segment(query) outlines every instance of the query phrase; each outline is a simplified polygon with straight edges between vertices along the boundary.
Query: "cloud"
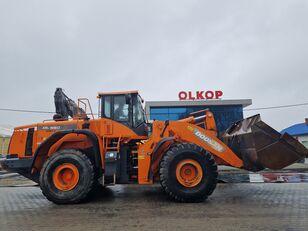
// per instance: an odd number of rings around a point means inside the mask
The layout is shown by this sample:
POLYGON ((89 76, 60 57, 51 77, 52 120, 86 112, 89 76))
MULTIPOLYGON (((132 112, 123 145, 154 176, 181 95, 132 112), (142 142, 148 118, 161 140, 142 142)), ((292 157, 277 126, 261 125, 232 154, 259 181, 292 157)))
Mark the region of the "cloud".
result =
MULTIPOLYGON (((307 88, 308 84, 308 49, 306 43, 308 39, 307 15, 308 5, 306 0, 287 1, 150 1, 118 1, 1 1, 0 6, 0 72, 1 82, 0 87, 1 107, 37 110, 54 110, 53 93, 56 87, 63 87, 71 98, 88 97, 95 106, 96 102, 95 96, 98 91, 106 91, 139 89, 146 100, 177 100, 177 91, 184 90, 223 89, 226 98, 253 98, 253 107, 259 107, 308 102, 307 88)), ((265 120, 276 128, 281 129, 297 122, 302 122, 307 115, 307 105, 299 108, 260 111, 265 120)), ((10 124, 14 125, 36 122, 51 116, 8 112, 0 112, 0 124, 10 124)))

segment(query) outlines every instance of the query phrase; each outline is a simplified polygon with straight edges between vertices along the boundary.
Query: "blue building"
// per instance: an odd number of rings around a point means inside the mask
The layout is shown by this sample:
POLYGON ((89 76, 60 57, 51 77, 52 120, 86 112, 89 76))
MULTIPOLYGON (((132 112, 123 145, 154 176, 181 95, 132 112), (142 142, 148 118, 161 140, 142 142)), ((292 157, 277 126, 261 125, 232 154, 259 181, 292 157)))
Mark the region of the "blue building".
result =
POLYGON ((290 135, 291 135, 297 139, 307 148, 308 148, 308 117, 305 121, 305 123, 301 123, 293 125, 281 131, 281 133, 287 133, 290 135))
MULTIPOLYGON (((251 99, 242 99, 240 100, 217 100, 195 101, 150 101, 146 102, 146 113, 148 116, 149 120, 177 120, 189 117, 191 112, 193 112, 209 108, 214 114, 218 130, 219 132, 223 131, 230 126, 233 122, 243 119, 243 108, 251 105, 252 101, 251 99)), ((205 113, 203 111, 202 113, 193 116, 200 116, 205 113)))

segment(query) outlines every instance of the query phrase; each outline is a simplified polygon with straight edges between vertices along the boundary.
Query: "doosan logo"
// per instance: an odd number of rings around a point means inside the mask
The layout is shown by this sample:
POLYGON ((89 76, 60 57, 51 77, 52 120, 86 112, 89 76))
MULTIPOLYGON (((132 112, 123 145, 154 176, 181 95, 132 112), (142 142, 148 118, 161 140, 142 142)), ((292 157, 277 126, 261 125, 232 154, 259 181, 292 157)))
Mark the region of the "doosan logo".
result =
POLYGON ((194 92, 190 91, 180 91, 178 94, 179 100, 204 100, 219 99, 223 96, 223 92, 220 90, 211 91, 213 90, 207 90, 209 91, 198 91, 194 92))
MULTIPOLYGON (((225 150, 225 148, 220 144, 216 141, 206 135, 198 130, 199 129, 192 129, 194 135, 202 141, 211 147, 215 150, 219 152, 224 152, 225 150)), ((191 130, 191 128, 189 128, 187 129, 191 130)))

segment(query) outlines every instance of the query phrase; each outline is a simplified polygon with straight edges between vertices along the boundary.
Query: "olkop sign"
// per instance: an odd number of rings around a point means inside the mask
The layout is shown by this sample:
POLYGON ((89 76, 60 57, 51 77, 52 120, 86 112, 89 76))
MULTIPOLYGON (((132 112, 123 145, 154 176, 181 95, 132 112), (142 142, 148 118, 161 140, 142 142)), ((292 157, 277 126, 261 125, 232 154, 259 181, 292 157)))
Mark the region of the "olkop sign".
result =
POLYGON ((214 91, 210 90, 206 91, 198 91, 194 92, 190 91, 180 91, 178 94, 179 101, 180 100, 204 100, 219 99, 223 96, 223 92, 219 90, 214 91))

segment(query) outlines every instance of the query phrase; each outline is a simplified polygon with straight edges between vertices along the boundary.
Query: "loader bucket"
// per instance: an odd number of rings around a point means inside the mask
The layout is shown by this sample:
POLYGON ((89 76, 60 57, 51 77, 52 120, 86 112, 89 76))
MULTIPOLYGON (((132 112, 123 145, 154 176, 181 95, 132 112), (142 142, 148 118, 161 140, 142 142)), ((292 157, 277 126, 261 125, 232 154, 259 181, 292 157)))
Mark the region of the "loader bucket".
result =
POLYGON ((303 158, 308 158, 308 150, 298 141, 287 133, 281 134, 277 131, 262 121, 260 115, 257 115, 250 117, 234 123, 224 133, 221 138, 226 145, 229 146, 236 155, 244 161, 244 169, 251 171, 259 171, 267 168, 275 170, 281 169, 303 158))

